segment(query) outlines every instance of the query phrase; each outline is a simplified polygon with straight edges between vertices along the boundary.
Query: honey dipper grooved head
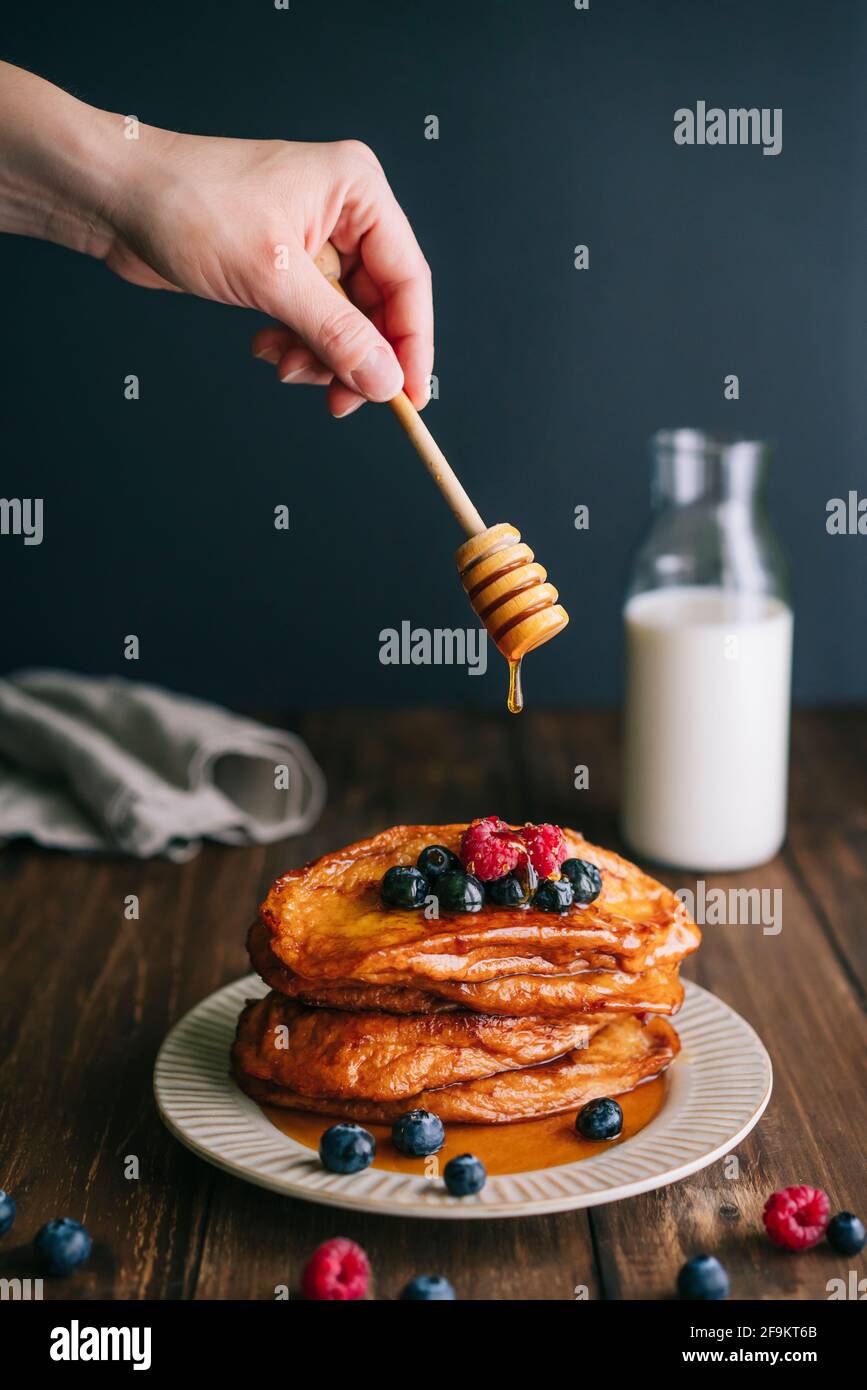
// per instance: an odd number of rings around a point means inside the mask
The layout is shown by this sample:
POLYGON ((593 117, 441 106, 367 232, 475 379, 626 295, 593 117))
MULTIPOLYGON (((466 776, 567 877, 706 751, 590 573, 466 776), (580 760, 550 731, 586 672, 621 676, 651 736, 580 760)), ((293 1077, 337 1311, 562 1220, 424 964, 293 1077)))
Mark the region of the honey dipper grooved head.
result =
POLYGON ((565 609, 557 603, 558 591, 547 580, 547 572, 535 559, 529 547, 521 541, 520 533, 510 524, 500 523, 470 538, 455 553, 462 583, 474 610, 501 653, 510 661, 517 661, 533 649, 548 641, 565 627, 569 620, 565 609))

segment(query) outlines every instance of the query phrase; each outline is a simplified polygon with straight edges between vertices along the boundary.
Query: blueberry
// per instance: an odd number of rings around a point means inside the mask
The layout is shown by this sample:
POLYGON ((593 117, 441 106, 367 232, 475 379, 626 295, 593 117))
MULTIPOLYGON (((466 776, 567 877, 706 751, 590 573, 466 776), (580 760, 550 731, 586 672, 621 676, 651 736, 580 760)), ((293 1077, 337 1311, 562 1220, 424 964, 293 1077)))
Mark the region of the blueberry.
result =
POLYGON ((497 906, 507 908, 527 906, 528 896, 527 888, 516 874, 508 874, 486 884, 486 894, 489 900, 497 906))
POLYGON ((453 1288, 449 1281, 438 1275, 419 1275, 407 1284, 400 1295, 400 1300, 455 1300, 456 1296, 453 1288))
POLYGON ((462 1154, 452 1159, 446 1164, 443 1175, 446 1187, 451 1196, 461 1197, 476 1194, 484 1187, 487 1176, 486 1168, 480 1160, 469 1154, 462 1154))
POLYGON ((598 1141, 614 1139, 621 1134, 623 1122, 623 1112, 617 1101, 607 1098, 599 1098, 591 1101, 582 1108, 576 1119, 576 1129, 585 1139, 598 1141))
POLYGON ((418 867, 430 884, 448 871, 463 869, 461 862, 456 854, 441 845, 433 845, 425 848, 420 854, 417 861, 418 867))
POLYGON ((573 904, 573 893, 572 886, 567 878, 556 879, 543 879, 532 898, 532 906, 538 910, 554 913, 563 912, 573 904))
POLYGON ((715 1257, 704 1254, 700 1254, 689 1259, 680 1270, 677 1282, 678 1294, 682 1299, 693 1300, 718 1300, 726 1298, 731 1290, 728 1276, 722 1265, 715 1257))
POLYGON ((14 1223, 16 1214, 16 1205, 14 1200, 10 1194, 0 1188, 0 1237, 4 1234, 11 1228, 14 1223))
POLYGON ((574 902, 587 905, 598 897, 602 888, 601 874, 596 866, 587 861, 572 858, 564 861, 561 866, 561 873, 568 879, 572 886, 574 902))
POLYGON ((381 896, 384 903, 389 906, 407 909, 417 908, 423 905, 429 891, 427 879, 416 867, 394 866, 386 871, 381 883, 381 896))
POLYGON ((326 1168, 335 1173, 353 1173, 369 1167, 376 1155, 376 1143, 374 1137, 360 1125, 345 1122, 336 1124, 325 1131, 320 1138, 319 1151, 321 1161, 326 1168))
POLYGON ((396 1119, 392 1127, 392 1140, 399 1151, 406 1156, 415 1157, 427 1156, 438 1152, 443 1146, 445 1139, 445 1131, 442 1122, 436 1114, 423 1109, 415 1109, 403 1114, 396 1119))
POLYGON ((864 1247, 867 1236, 864 1225, 860 1219, 851 1212, 844 1211, 839 1213, 832 1218, 827 1228, 827 1238, 833 1249, 842 1255, 855 1255, 864 1247))
POLYGON ((51 1220, 40 1229, 35 1238, 34 1248, 38 1264, 48 1275, 59 1276, 67 1275, 85 1262, 91 1253, 92 1245, 91 1237, 81 1223, 69 1218, 51 1220))
POLYGON ((481 882, 473 876, 457 870, 450 870, 441 876, 436 883, 435 891, 439 901, 439 909, 444 912, 473 913, 481 911, 484 903, 484 891, 481 882))

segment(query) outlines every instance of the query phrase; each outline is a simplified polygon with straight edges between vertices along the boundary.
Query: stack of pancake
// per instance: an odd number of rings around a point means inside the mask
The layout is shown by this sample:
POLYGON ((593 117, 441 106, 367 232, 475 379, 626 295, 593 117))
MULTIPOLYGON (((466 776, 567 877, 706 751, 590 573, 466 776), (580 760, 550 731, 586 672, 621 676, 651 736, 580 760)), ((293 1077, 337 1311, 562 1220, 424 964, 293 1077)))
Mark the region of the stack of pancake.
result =
POLYGON ((272 992, 247 1004, 240 1018, 233 1050, 233 1073, 243 1090, 262 1103, 363 1121, 390 1121, 411 1108, 429 1108, 444 1121, 495 1123, 525 1120, 579 1108, 593 1098, 626 1092, 668 1067, 680 1048, 669 1019, 683 1002, 678 962, 699 944, 699 931, 671 891, 613 853, 597 848, 572 831, 564 831, 568 856, 589 861, 599 868, 603 886, 596 901, 557 913, 487 906, 475 915, 386 908, 379 899, 382 876, 393 865, 413 865, 424 847, 441 844, 457 853, 465 825, 396 827, 285 875, 275 882, 248 936, 251 961, 272 992))

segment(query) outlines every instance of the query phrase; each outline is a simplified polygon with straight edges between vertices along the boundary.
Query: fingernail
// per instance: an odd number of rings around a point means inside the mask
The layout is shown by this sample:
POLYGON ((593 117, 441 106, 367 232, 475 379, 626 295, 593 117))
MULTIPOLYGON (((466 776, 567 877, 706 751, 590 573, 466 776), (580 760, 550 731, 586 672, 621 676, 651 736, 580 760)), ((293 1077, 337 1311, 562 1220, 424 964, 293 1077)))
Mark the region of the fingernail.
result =
POLYGON ((255 356, 258 360, 262 360, 270 364, 275 365, 280 361, 280 353, 275 348, 265 348, 255 354, 255 356))
POLYGON ((285 384, 290 383, 308 383, 315 384, 317 377, 316 373, 313 369, 302 367, 289 372, 280 378, 281 383, 285 384))
POLYGON ((378 346, 373 348, 360 365, 351 373, 353 381, 362 394, 372 400, 382 402, 389 400, 397 394, 403 383, 402 372, 394 357, 387 349, 378 346))
POLYGON ((359 408, 366 402, 362 399, 357 399, 349 404, 344 410, 334 415, 334 419, 341 419, 356 411, 359 408))

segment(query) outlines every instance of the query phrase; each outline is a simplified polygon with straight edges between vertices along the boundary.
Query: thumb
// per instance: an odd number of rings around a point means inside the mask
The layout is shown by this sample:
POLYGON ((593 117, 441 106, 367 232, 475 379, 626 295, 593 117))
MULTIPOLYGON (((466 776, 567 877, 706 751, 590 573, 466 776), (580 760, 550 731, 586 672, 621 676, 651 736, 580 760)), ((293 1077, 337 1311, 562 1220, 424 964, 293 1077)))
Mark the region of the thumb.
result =
POLYGON ((394 397, 403 386, 403 373, 393 350, 369 319, 327 281, 306 254, 293 256, 289 270, 289 285, 286 300, 271 311, 299 334, 319 359, 328 366, 347 387, 372 401, 384 402, 394 397))

